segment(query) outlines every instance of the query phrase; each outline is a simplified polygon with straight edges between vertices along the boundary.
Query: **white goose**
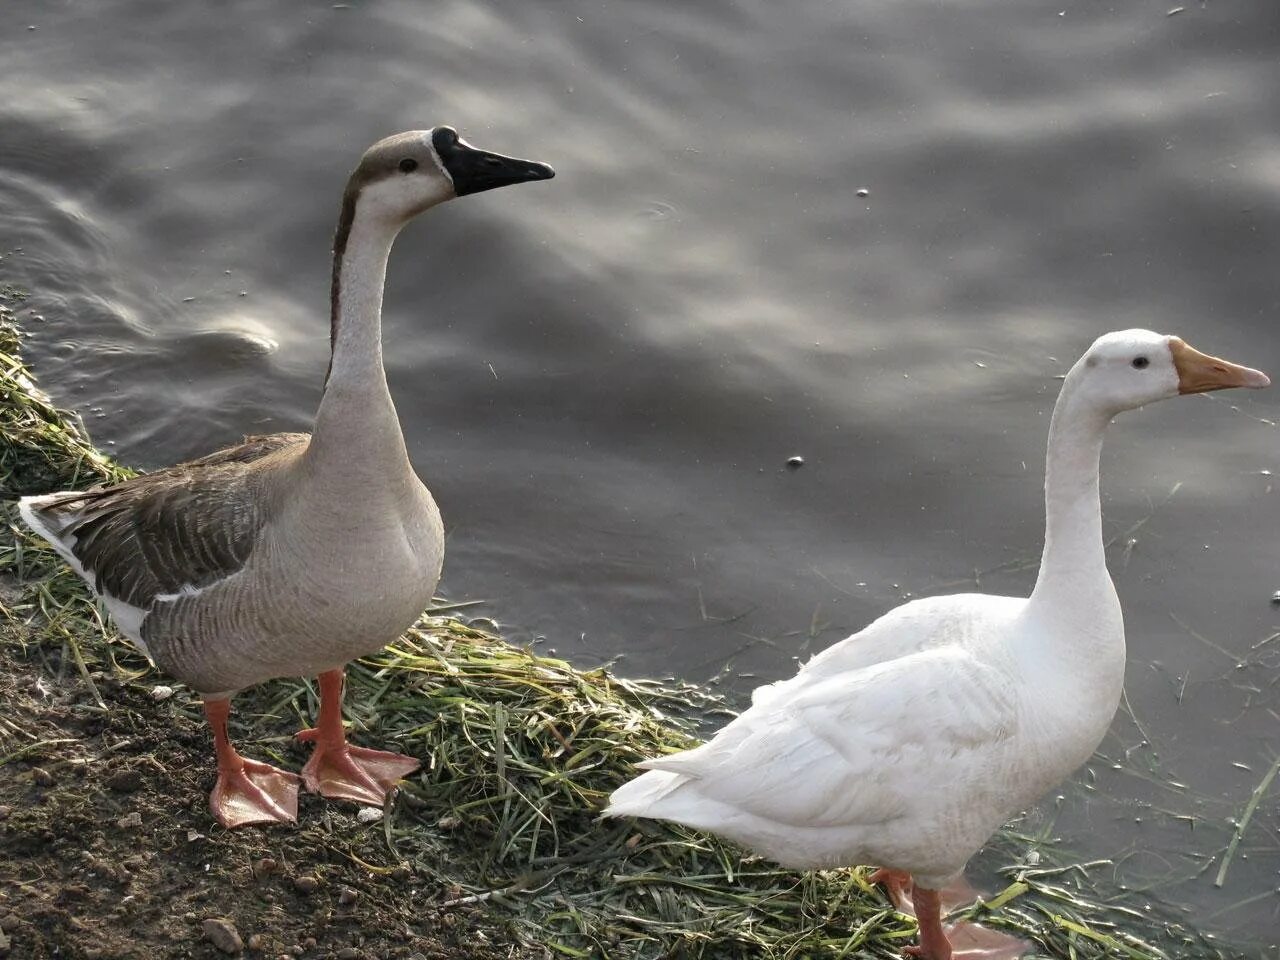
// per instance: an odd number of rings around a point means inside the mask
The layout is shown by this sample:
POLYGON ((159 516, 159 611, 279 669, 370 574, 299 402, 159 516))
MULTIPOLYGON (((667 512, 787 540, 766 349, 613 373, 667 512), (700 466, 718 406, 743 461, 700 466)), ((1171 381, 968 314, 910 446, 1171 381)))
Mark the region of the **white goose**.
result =
POLYGON ((96 590, 122 631, 162 669, 200 692, 215 741, 219 776, 209 802, 214 816, 226 826, 296 819, 298 776, 240 756, 226 737, 231 693, 279 675, 319 675, 322 702, 316 727, 297 734, 315 748, 301 775, 305 786, 324 795, 380 805, 390 785, 419 766, 411 757, 348 746, 340 714, 345 663, 382 648, 410 626, 430 601, 441 571, 444 539, 438 507, 410 464, 381 361, 381 306, 388 255, 397 233, 411 218, 450 198, 555 175, 549 166, 477 150, 445 126, 391 136, 371 146, 347 182, 334 243, 331 300, 331 363, 313 434, 281 434, 247 439, 244 444, 113 486, 23 498, 20 515, 96 590))
POLYGON ((751 707, 703 746, 640 764, 649 771, 612 793, 606 814, 668 819, 721 834, 789 867, 803 869, 875 864, 897 898, 911 875, 921 943, 907 952, 934 960, 949 960, 953 950, 941 923, 939 890, 961 875, 967 861, 999 827, 1086 761, 1106 733, 1121 696, 1126 663, 1120 604, 1105 564, 1099 500, 1099 461, 1104 429, 1116 414, 1166 397, 1231 387, 1266 387, 1265 374, 1198 353, 1178 338, 1131 329, 1099 338, 1067 374, 1051 420, 1045 484, 1046 536, 1039 576, 1030 599, 971 594, 927 598, 904 604, 810 660, 794 678, 756 689, 751 707))

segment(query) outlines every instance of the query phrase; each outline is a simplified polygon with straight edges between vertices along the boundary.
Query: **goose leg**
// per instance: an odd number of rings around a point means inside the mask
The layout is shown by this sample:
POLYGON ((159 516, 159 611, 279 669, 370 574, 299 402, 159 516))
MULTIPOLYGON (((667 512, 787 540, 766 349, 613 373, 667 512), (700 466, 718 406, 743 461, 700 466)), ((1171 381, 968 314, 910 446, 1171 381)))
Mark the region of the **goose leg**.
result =
POLYGON ((962 922, 943 928, 940 915, 959 905, 971 903, 978 893, 961 878, 940 891, 915 885, 911 875, 903 871, 881 868, 870 875, 869 882, 883 884, 896 910, 916 916, 919 927, 919 945, 905 948, 905 955, 932 960, 1015 960, 1032 947, 1027 942, 974 922, 962 922))
POLYGON ((913 903, 919 926, 919 945, 905 948, 904 953, 909 956, 919 957, 925 960, 952 960, 952 948, 941 922, 941 898, 938 891, 916 886, 913 890, 913 903))
POLYGON ((299 741, 315 743, 315 750, 301 772, 305 788, 329 798, 346 799, 369 805, 382 805, 388 792, 396 782, 416 770, 420 764, 416 759, 400 754, 350 746, 346 739, 341 710, 344 676, 344 671, 340 668, 319 675, 321 702, 316 727, 298 732, 299 741))
POLYGON ((227 829, 249 824, 277 822, 297 823, 298 776, 263 763, 244 758, 232 747, 227 734, 227 721, 230 711, 230 700, 224 699, 204 700, 204 711, 213 733, 218 769, 218 779, 210 798, 210 812, 227 829))

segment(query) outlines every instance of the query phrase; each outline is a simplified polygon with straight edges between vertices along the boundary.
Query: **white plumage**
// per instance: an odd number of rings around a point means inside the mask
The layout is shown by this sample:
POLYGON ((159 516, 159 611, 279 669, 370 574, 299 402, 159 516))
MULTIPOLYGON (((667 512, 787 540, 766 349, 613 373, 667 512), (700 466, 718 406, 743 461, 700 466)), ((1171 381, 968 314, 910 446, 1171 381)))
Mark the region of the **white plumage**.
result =
POLYGON ((1269 384, 1264 374, 1195 352, 1179 339, 1133 329, 1100 337, 1066 376, 1051 424, 1046 477, 1046 542, 1037 584, 1029 599, 967 594, 922 599, 901 606, 810 660, 795 677, 756 689, 749 709, 700 747, 640 764, 649 771, 614 792, 605 814, 669 819, 721 834, 793 869, 872 864, 914 876, 921 924, 921 956, 943 960, 951 953, 939 920, 937 890, 959 877, 966 863, 998 827, 1084 763, 1105 733, 1122 693, 1125 658, 1122 612, 1104 560, 1098 487, 1102 431, 1115 413, 1180 393, 1269 384))

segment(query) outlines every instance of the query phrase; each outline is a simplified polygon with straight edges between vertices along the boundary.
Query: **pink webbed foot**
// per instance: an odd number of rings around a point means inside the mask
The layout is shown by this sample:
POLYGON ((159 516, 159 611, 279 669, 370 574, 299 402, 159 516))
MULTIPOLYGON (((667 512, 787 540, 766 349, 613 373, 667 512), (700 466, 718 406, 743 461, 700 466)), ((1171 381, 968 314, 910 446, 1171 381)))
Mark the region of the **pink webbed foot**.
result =
POLYGON ((347 799, 368 805, 381 806, 394 784, 419 768, 421 762, 405 755, 351 746, 344 742, 339 745, 331 745, 322 740, 317 728, 301 731, 297 736, 300 740, 317 742, 315 751, 301 771, 303 782, 307 789, 332 799, 347 799))
POLYGON ((961 922, 947 927, 946 932, 952 948, 951 960, 1016 960, 1032 947, 1030 943, 983 925, 971 922, 961 922))
POLYGON ((210 809, 213 815, 224 827, 231 828, 252 824, 277 822, 297 823, 298 776, 261 762, 240 758, 241 767, 220 770, 217 783, 210 797, 210 809))
POLYGON ((382 806, 387 794, 397 782, 417 770, 420 765, 418 760, 401 754, 350 746, 347 741, 341 718, 341 704, 343 673, 340 669, 320 674, 321 704, 317 726, 297 733, 299 741, 315 743, 314 752, 301 772, 303 783, 307 789, 332 799, 345 799, 369 805, 382 806))
POLYGON ((260 823, 297 823, 298 776, 267 764, 241 757, 230 744, 227 734, 227 720, 230 710, 229 699, 205 700, 205 713, 213 733, 218 765, 218 780, 210 796, 210 811, 217 821, 228 828, 260 823))

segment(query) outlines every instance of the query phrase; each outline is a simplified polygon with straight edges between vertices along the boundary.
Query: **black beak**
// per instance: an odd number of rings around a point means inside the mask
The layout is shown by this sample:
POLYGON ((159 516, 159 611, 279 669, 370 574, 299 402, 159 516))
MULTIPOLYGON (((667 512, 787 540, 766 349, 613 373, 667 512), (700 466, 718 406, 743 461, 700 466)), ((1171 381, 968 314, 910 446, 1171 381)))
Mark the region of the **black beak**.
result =
POLYGON ((505 156, 477 149, 461 139, 452 127, 442 126, 435 129, 432 136, 432 144, 453 182, 456 195, 462 196, 522 182, 554 178, 554 170, 547 164, 505 156))

